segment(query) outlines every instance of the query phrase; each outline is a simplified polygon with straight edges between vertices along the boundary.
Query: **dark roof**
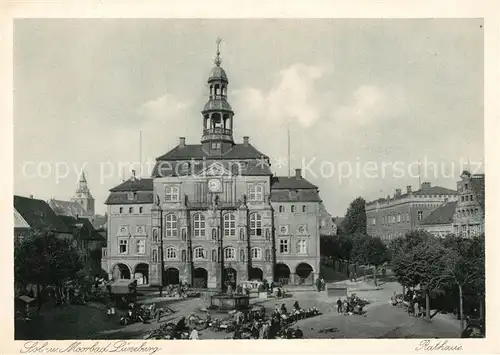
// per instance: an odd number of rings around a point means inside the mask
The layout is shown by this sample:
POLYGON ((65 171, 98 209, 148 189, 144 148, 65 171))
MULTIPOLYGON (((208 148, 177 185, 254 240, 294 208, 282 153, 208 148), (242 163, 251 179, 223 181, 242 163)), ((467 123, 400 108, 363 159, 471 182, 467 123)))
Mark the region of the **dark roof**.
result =
MULTIPOLYGON (((238 166, 229 161, 213 160, 202 160, 194 161, 176 161, 164 163, 158 161, 154 168, 152 174, 153 177, 157 177, 195 175, 199 174, 215 163, 219 165, 223 168, 228 171, 229 174, 238 174, 234 168, 238 168, 238 166)), ((252 160, 247 160, 242 162, 238 162, 243 169, 239 173, 240 174, 244 176, 271 176, 272 174, 269 164, 264 160, 254 159, 252 160)))
POLYGON ((107 223, 107 215, 101 216, 103 215, 97 215, 94 217, 93 224, 94 228, 98 229, 103 228, 105 228, 107 223))
POLYGON ((68 228, 70 230, 74 232, 74 236, 84 240, 97 240, 102 241, 101 237, 93 226, 89 219, 85 218, 77 218, 70 216, 58 216, 62 221, 68 228), (78 233, 78 228, 80 230, 78 233))
POLYGON ((459 193, 455 190, 446 188, 439 186, 429 186, 431 187, 426 187, 424 191, 423 192, 422 189, 413 192, 414 195, 456 195, 459 193))
POLYGON ((345 218, 343 217, 333 217, 332 220, 334 224, 338 227, 340 227, 340 226, 345 218))
POLYGON ((272 202, 321 202, 321 199, 317 190, 309 189, 294 191, 283 189, 278 190, 271 190, 271 194, 270 198, 272 202))
POLYGON ((317 187, 305 179, 301 177, 300 178, 294 177, 285 177, 273 176, 271 183, 271 190, 282 189, 317 189, 317 187))
POLYGON ((202 112, 212 110, 221 111, 219 110, 226 111, 232 111, 232 108, 229 103, 225 100, 215 99, 210 99, 205 105, 202 112))
POLYGON ((140 191, 136 193, 136 194, 134 199, 129 199, 128 192, 111 192, 105 202, 105 205, 122 204, 146 204, 153 203, 153 191, 140 191))
POLYGON ((61 233, 70 233, 67 227, 45 201, 41 200, 14 195, 14 207, 18 212, 30 226, 32 229, 44 230, 61 233))
POLYGON ((49 205, 54 211, 58 215, 71 216, 75 217, 80 216, 87 214, 85 210, 79 203, 71 201, 65 201, 52 199, 48 201, 49 205))
POLYGON ((132 178, 130 179, 111 189, 110 188, 110 192, 122 192, 127 191, 125 192, 136 191, 153 191, 153 179, 149 178, 145 178, 137 179, 132 178))
MULTIPOLYGON (((455 190, 446 188, 439 186, 427 186, 424 190, 420 189, 409 193, 404 193, 400 195, 396 196, 391 196, 390 200, 396 200, 401 199, 407 197, 411 194, 412 195, 420 196, 427 195, 458 195, 458 192, 455 190)), ((387 198, 378 198, 378 199, 366 202, 366 205, 371 205, 378 202, 388 202, 387 198)))
MULTIPOLYGON (((186 145, 183 147, 178 146, 156 159, 158 161, 180 160, 201 159, 210 157, 209 153, 204 151, 201 144, 197 144, 195 145, 186 145)), ((235 144, 228 152, 217 158, 221 160, 250 159, 268 158, 267 157, 250 144, 235 144)))
POLYGON ((474 192, 475 192, 476 196, 477 199, 484 212, 485 210, 485 178, 484 174, 476 174, 471 177, 471 187, 474 192))
POLYGON ((452 201, 454 202, 449 202, 442 205, 431 212, 421 223, 421 225, 437 225, 448 224, 452 223, 457 203, 456 201, 452 201))
POLYGON ((225 71, 222 67, 218 66, 214 66, 216 67, 213 67, 209 75, 208 83, 209 82, 213 80, 222 80, 226 82, 227 83, 228 81, 227 76, 225 71))

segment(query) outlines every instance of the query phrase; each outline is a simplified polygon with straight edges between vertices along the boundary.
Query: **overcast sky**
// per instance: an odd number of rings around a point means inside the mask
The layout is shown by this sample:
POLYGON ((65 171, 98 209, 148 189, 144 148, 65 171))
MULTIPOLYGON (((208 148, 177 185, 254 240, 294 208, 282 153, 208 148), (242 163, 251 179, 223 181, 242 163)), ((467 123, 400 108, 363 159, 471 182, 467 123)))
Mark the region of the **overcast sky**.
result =
POLYGON ((317 185, 327 208, 334 215, 344 215, 348 205, 357 195, 369 200, 394 193, 395 188, 418 187, 416 162, 421 160, 422 181, 455 189, 463 163, 469 161, 470 170, 485 170, 477 165, 484 161, 483 102, 483 29, 481 20, 359 20, 355 19, 309 20, 32 20, 15 21, 14 62, 14 144, 15 194, 45 198, 69 199, 75 191, 79 172, 84 166, 97 211, 103 213, 108 190, 121 182, 120 165, 139 161, 139 133, 142 129, 142 160, 152 161, 178 144, 178 136, 185 136, 188 145, 200 142, 202 119, 200 112, 207 99, 206 81, 213 64, 216 36, 222 37, 221 58, 229 79, 229 100, 235 112, 235 139, 239 142, 248 134, 251 143, 271 158, 272 170, 279 175, 287 175, 287 124, 291 133, 292 169, 303 166, 305 177, 317 185), (56 179, 56 165, 63 176, 68 168, 67 177, 56 179), (430 163, 424 168, 425 161, 438 164, 436 172, 430 163))

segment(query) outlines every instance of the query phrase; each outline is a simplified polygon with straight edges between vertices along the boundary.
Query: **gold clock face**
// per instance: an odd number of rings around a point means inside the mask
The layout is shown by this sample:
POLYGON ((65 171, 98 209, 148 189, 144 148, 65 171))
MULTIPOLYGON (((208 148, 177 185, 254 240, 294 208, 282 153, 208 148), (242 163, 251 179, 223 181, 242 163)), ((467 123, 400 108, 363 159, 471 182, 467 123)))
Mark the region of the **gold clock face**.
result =
POLYGON ((209 191, 214 192, 220 192, 221 190, 221 181, 218 179, 211 179, 208 181, 208 185, 209 191))

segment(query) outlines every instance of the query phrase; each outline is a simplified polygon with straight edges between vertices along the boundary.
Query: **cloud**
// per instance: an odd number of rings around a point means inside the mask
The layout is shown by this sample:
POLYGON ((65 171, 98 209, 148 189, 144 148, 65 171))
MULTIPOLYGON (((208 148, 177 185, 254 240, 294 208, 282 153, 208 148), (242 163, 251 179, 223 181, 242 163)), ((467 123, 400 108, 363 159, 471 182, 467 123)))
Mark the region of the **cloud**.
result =
POLYGON ((245 88, 237 90, 233 92, 237 106, 257 112, 259 116, 252 117, 264 117, 269 120, 275 122, 296 122, 303 127, 310 127, 320 118, 319 103, 315 94, 315 84, 322 76, 330 70, 326 67, 314 66, 298 63, 281 70, 277 75, 277 84, 271 88, 268 92, 253 88, 245 88))
POLYGON ((156 120, 161 119, 161 120, 170 119, 178 119, 180 115, 191 107, 192 102, 181 98, 173 94, 167 93, 159 97, 146 102, 139 107, 138 112, 142 115, 156 120))

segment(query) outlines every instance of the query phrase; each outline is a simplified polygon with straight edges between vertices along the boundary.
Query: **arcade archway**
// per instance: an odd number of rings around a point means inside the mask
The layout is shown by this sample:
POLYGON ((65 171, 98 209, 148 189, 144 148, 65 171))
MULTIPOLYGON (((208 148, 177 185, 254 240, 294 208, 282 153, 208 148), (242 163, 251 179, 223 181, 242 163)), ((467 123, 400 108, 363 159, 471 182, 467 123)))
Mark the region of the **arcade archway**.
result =
POLYGON ((149 265, 145 263, 139 263, 135 268, 134 277, 137 281, 138 285, 144 285, 149 283, 149 265))
POLYGON ((290 271, 289 267, 285 264, 281 263, 277 263, 275 267, 275 280, 280 283, 283 284, 287 284, 289 283, 290 275, 290 271))
POLYGON ((297 265, 296 270, 297 280, 295 281, 299 284, 313 284, 313 269, 309 264, 305 263, 301 263, 297 265))
POLYGON ((193 283, 195 288, 207 288, 208 280, 208 272, 206 269, 202 268, 195 268, 194 273, 194 278, 193 283))
POLYGON ((175 268, 171 267, 172 268, 167 268, 165 271, 165 278, 164 276, 165 284, 168 285, 177 285, 180 283, 179 280, 179 270, 175 268))
POLYGON ((257 280, 262 281, 263 279, 263 273, 262 269, 254 267, 253 266, 250 270, 249 276, 249 280, 257 280))
POLYGON ((114 280, 127 279, 131 279, 131 272, 129 268, 126 264, 120 263, 118 263, 113 267, 112 272, 113 278, 114 280))

